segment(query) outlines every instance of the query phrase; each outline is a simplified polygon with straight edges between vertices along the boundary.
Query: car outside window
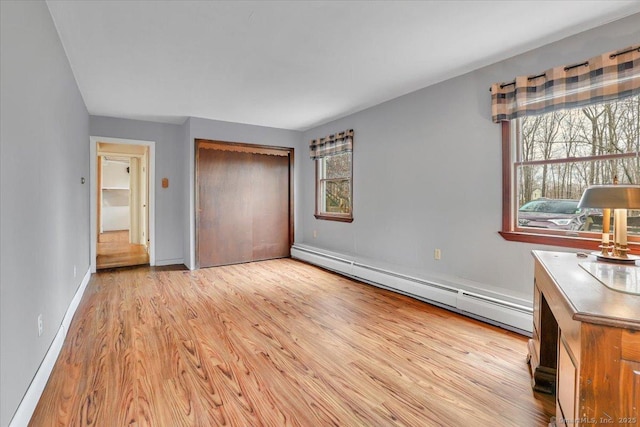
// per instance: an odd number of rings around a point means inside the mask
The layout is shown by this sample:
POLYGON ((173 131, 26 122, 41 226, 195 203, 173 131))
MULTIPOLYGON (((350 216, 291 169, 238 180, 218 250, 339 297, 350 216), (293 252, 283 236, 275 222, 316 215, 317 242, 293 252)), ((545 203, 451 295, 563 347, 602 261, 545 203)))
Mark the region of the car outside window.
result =
POLYGON ((579 200, 567 200, 539 199, 527 203, 520 208, 518 212, 518 225, 521 227, 533 227, 546 229, 569 230, 582 230, 588 224, 586 220, 588 211, 577 207, 579 200))

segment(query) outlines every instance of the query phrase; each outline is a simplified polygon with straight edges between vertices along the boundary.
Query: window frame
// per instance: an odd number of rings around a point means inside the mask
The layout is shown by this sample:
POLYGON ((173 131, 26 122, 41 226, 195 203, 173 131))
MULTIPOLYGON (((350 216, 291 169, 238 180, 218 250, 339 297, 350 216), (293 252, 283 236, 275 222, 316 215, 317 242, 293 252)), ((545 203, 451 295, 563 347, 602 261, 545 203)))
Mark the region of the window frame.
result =
POLYGON ((315 211, 314 215, 316 219, 325 220, 344 222, 350 223, 353 222, 353 154, 352 150, 347 152, 339 153, 335 155, 339 155, 348 153, 351 157, 349 176, 348 178, 330 178, 332 179, 323 178, 324 167, 324 163, 327 158, 332 156, 326 156, 315 159, 315 211), (322 182, 331 181, 342 181, 348 179, 350 188, 349 213, 339 213, 323 212, 321 209, 322 204, 321 199, 324 195, 322 182))
MULTIPOLYGON (((597 232, 580 232, 573 235, 563 230, 535 229, 520 227, 516 224, 518 206, 515 202, 517 186, 513 158, 514 145, 511 121, 501 121, 502 152, 502 229, 498 232, 505 240, 529 243, 598 251, 602 234, 597 232)), ((628 235, 628 246, 635 252, 640 251, 640 236, 628 235)))

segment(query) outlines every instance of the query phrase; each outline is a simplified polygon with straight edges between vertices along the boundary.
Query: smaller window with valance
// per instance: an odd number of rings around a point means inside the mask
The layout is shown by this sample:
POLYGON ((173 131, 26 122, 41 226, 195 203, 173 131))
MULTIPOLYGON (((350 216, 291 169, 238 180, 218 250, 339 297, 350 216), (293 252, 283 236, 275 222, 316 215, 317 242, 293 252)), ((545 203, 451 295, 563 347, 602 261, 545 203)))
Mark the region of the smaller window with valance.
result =
POLYGON ((354 131, 351 129, 346 131, 334 134, 321 138, 312 140, 310 146, 310 156, 316 166, 316 194, 315 217, 321 219, 348 222, 353 222, 353 205, 352 201, 353 185, 352 175, 353 171, 353 141, 354 131))

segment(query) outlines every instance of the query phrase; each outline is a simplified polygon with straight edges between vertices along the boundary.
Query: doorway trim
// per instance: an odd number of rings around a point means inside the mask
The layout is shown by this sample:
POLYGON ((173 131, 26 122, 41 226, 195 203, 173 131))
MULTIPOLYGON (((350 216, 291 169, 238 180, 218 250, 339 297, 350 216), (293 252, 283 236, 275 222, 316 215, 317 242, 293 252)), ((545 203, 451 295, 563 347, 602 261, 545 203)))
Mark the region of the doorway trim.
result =
POLYGON ((137 140, 107 137, 94 136, 90 136, 90 223, 91 238, 90 247, 91 251, 90 258, 91 273, 96 273, 97 242, 97 190, 96 186, 97 180, 97 146, 98 142, 132 145, 140 145, 149 147, 149 162, 148 169, 149 179, 148 181, 149 189, 148 193, 149 201, 148 219, 149 223, 149 258, 150 266, 155 266, 155 246, 156 242, 155 227, 155 141, 137 140))

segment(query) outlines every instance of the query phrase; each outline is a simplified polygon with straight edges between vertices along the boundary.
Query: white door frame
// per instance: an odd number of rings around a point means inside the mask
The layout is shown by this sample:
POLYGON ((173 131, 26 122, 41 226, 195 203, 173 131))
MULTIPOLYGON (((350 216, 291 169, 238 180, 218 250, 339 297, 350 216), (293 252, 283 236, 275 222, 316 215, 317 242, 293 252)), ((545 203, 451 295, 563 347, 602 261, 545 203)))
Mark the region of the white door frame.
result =
POLYGON ((148 221, 149 231, 149 258, 151 267, 155 265, 155 245, 156 241, 155 236, 155 141, 136 140, 106 137, 90 136, 90 214, 91 222, 90 226, 91 236, 91 256, 90 260, 91 272, 96 272, 97 240, 97 190, 96 186, 97 180, 97 143, 100 142, 117 144, 138 145, 147 146, 149 151, 148 177, 149 175, 148 189, 149 207, 148 211, 149 217, 148 221))

